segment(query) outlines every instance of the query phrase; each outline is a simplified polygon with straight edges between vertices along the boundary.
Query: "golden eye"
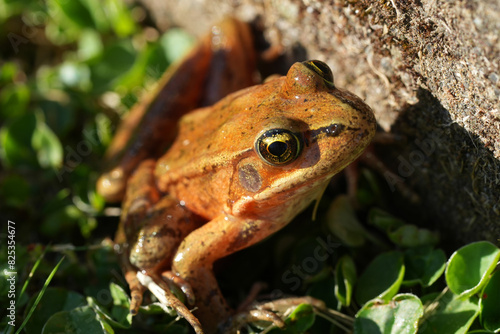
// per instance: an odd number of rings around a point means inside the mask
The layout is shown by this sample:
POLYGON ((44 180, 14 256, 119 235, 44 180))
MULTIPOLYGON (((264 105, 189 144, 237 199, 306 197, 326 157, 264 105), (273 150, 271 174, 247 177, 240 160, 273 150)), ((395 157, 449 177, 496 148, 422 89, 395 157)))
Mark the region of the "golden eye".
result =
POLYGON ((304 65, 311 70, 320 76, 328 87, 333 89, 334 87, 334 79, 331 70, 327 64, 321 61, 317 60, 309 60, 311 61, 307 61, 303 62, 304 65))
POLYGON ((284 129, 271 129, 262 134, 255 142, 255 148, 261 158, 266 162, 273 165, 283 165, 294 161, 298 156, 302 148, 302 141, 299 136, 288 130, 284 129))

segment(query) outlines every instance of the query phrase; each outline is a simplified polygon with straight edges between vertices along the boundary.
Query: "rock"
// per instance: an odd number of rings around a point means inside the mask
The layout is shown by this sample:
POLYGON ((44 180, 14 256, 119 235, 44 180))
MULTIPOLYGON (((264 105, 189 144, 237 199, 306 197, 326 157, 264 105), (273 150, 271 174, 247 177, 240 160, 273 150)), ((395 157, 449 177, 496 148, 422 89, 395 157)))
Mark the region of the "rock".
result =
POLYGON ((264 0, 260 1, 240 0, 141 0, 162 29, 175 25, 183 27, 197 36, 210 28, 210 24, 230 14, 246 21, 258 21, 263 28, 267 40, 273 44, 281 43, 288 53, 288 59, 297 58, 297 45, 307 52, 299 58, 320 59, 329 64, 334 74, 336 85, 352 91, 364 99, 374 109, 380 126, 385 130, 404 136, 407 140, 403 147, 396 146, 385 160, 401 176, 400 180, 417 192, 421 199, 419 212, 426 220, 436 223, 441 231, 455 244, 481 239, 496 241, 500 234, 500 2, 493 0, 467 2, 430 0, 412 1, 376 1, 264 0), (401 167, 403 161, 410 163, 411 172, 401 167))

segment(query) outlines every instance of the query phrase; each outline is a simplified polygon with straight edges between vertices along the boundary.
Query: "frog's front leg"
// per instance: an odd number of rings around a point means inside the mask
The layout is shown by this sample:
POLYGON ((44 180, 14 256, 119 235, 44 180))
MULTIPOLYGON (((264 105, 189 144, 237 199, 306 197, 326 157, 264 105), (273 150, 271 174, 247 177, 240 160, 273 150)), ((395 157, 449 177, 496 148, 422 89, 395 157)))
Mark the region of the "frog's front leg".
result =
MULTIPOLYGON (((146 288, 154 292, 165 305, 173 308, 192 325, 197 333, 202 333, 201 326, 198 320, 194 317, 186 306, 174 296, 170 290, 169 285, 174 284, 180 286, 185 291, 187 286, 176 277, 172 278, 168 274, 174 253, 183 238, 202 223, 201 219, 179 204, 177 200, 167 195, 161 196, 156 187, 153 172, 155 164, 154 160, 148 160, 141 163, 131 178, 128 185, 119 228, 115 240, 122 250, 121 259, 121 265, 131 292, 130 313, 136 314, 142 302, 143 294, 146 288), (138 273, 146 274, 140 280, 138 273)), ((188 300, 193 298, 193 294, 186 293, 188 300)))
POLYGON ((213 263, 217 260, 244 248, 248 247, 258 242, 281 228, 283 224, 262 220, 236 218, 225 214, 217 217, 193 232, 183 240, 174 258, 172 270, 190 284, 194 292, 198 310, 194 312, 200 320, 206 333, 212 333, 216 331, 218 325, 225 321, 232 313, 219 288, 213 272, 213 263))

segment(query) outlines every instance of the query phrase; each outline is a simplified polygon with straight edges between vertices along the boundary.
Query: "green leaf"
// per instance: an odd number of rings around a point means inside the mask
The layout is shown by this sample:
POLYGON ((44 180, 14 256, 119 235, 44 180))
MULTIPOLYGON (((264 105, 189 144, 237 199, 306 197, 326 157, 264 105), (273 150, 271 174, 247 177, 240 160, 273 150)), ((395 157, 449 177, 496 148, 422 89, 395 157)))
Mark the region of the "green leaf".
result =
POLYGON ((378 208, 373 208, 369 210, 368 219, 368 223, 374 226, 383 231, 387 232, 390 230, 396 229, 406 224, 401 220, 382 210, 378 208))
POLYGON ((358 203, 363 207, 369 207, 375 204, 384 205, 385 199, 382 193, 380 183, 375 172, 366 168, 361 168, 361 176, 358 183, 359 185, 356 194, 356 198, 358 203))
POLYGON ((327 265, 326 264, 327 256, 320 253, 320 256, 316 256, 319 247, 317 239, 309 238, 303 238, 293 249, 291 254, 293 263, 295 263, 295 266, 299 266, 302 273, 302 277, 306 282, 310 282, 320 280, 324 277, 324 270, 327 265))
POLYGON ((168 64, 163 54, 159 52, 160 50, 157 44, 148 45, 148 46, 138 54, 133 65, 128 70, 128 72, 116 80, 115 85, 129 90, 134 90, 141 86, 144 82, 148 75, 153 77, 155 81, 163 74, 168 64))
POLYGON ((74 107, 70 104, 59 101, 46 99, 48 100, 42 100, 38 102, 38 105, 42 111, 45 122, 54 132, 59 138, 63 138, 74 125, 75 124, 76 112, 74 107))
POLYGON ((196 40, 193 36, 189 34, 183 29, 174 28, 168 30, 165 34, 161 36, 159 42, 163 49, 166 56, 167 62, 172 63, 182 58, 193 46, 196 40))
POLYGON ((137 28, 134 19, 133 19, 129 10, 123 1, 117 0, 105 0, 98 2, 106 9, 107 17, 111 23, 112 28, 119 37, 123 37, 128 36, 135 32, 137 28))
POLYGON ((114 86, 120 78, 126 75, 131 69, 136 59, 137 55, 130 40, 124 40, 112 44, 106 47, 101 57, 94 62, 91 66, 91 79, 93 83, 93 88, 95 92, 102 92, 102 91, 115 88, 114 86))
POLYGON ((82 32, 78 42, 78 56, 79 60, 84 61, 94 59, 101 55, 103 51, 104 47, 102 42, 101 37, 95 30, 90 29, 86 29, 82 32))
POLYGON ((482 295, 480 301, 480 305, 481 311, 480 316, 481 322, 484 328, 494 332, 500 332, 500 271, 496 271, 492 276, 488 283, 482 292, 482 295))
POLYGON ((95 28, 94 22, 88 10, 82 3, 80 0, 74 0, 70 1, 64 0, 48 0, 47 2, 52 14, 55 15, 54 20, 63 24, 66 25, 76 26, 81 29, 84 28, 95 28))
POLYGON ((450 290, 461 297, 465 297, 470 296, 480 291, 487 282, 491 273, 495 269, 496 265, 500 258, 500 249, 491 243, 485 241, 481 241, 466 245, 453 253, 449 260, 445 273, 446 281, 450 290))
POLYGON ((130 304, 130 299, 128 295, 123 289, 122 287, 112 282, 110 284, 110 289, 111 295, 113 299, 113 304, 116 305, 124 306, 128 308, 130 304))
POLYGON ((268 332, 275 334, 281 333, 292 334, 296 334, 305 333, 314 323, 315 319, 315 315, 314 310, 312 306, 308 304, 299 304, 295 309, 285 320, 286 327, 282 330, 276 328, 268 332))
POLYGON ((29 4, 30 0, 1 0, 0 3, 0 23, 2 23, 6 20, 12 17, 21 13, 25 10, 26 10, 26 6, 29 4))
MULTIPOLYGON (((81 294, 61 288, 49 287, 46 290, 30 320, 25 327, 28 333, 32 333, 39 332, 49 318, 56 313, 62 311, 68 311, 80 306, 86 305, 85 299, 81 294)), ((32 306, 38 295, 35 295, 28 304, 28 309, 32 306)))
POLYGON ((113 299, 113 307, 111 312, 113 319, 117 319, 120 324, 127 326, 127 328, 131 326, 132 320, 132 316, 129 310, 130 303, 130 299, 128 295, 119 285, 110 282, 110 289, 111 295, 113 299))
POLYGON ((0 181, 0 194, 2 197, 2 202, 7 206, 19 208, 26 206, 30 197, 31 193, 31 189, 30 185, 25 178, 18 175, 7 175, 2 179, 0 181))
POLYGON ((98 314, 101 319, 110 325, 116 328, 126 329, 130 327, 132 320, 132 316, 129 311, 129 309, 122 306, 114 306, 113 309, 112 314, 109 314, 108 310, 104 309, 97 303, 93 297, 87 297, 87 301, 90 307, 98 314))
POLYGON ((42 168, 57 168, 62 165, 63 157, 63 151, 62 146, 58 138, 46 124, 42 121, 43 116, 38 117, 37 126, 33 134, 32 141, 32 147, 36 150, 37 154, 38 162, 42 168))
POLYGON ((347 196, 345 195, 338 195, 330 205, 326 217, 329 230, 333 233, 345 244, 352 247, 360 247, 366 242, 366 232, 362 225, 359 222, 347 196))
POLYGON ((107 32, 110 28, 110 24, 108 16, 106 13, 106 9, 103 5, 103 1, 95 0, 80 0, 82 4, 88 11, 90 16, 96 27, 99 32, 107 32))
POLYGON ((444 253, 441 249, 433 249, 430 247, 421 247, 417 248, 413 248, 406 250, 404 254, 405 258, 404 260, 406 269, 403 284, 408 285, 420 284, 423 287, 427 287, 433 284, 444 272, 446 265, 446 257, 444 253))
POLYGON ((102 145, 106 147, 110 144, 113 137, 113 131, 112 133, 113 128, 112 124, 109 118, 106 116, 102 114, 97 114, 95 118, 95 122, 97 134, 97 137, 102 144, 102 145))
POLYGON ((43 328, 42 334, 62 334, 60 333, 71 334, 88 333, 97 334, 101 333, 106 334, 112 334, 114 332, 110 325, 101 319, 90 306, 82 306, 69 311, 64 311, 54 314, 47 322, 43 328))
MULTIPOLYGON (((16 76, 20 71, 19 66, 17 63, 13 62, 6 62, 0 66, 0 86, 7 85, 5 84, 10 84, 14 81, 16 76)), ((1 18, 1 13, 0 16, 1 18)))
POLYGON ((403 280, 405 269, 402 252, 394 251, 381 254, 374 259, 359 278, 355 296, 356 300, 359 304, 363 304, 369 300, 375 298, 379 298, 385 300, 390 300, 397 292, 403 280))
POLYGON ((419 334, 453 333, 454 334, 465 334, 479 313, 478 299, 474 296, 468 299, 461 298, 448 290, 445 294, 438 297, 437 294, 430 295, 422 297, 421 299, 425 306, 425 320, 420 325, 419 334))
POLYGON ((16 118, 2 128, 0 136, 0 146, 4 149, 1 151, 4 164, 9 167, 16 166, 28 166, 33 167, 38 165, 35 152, 32 147, 32 137, 36 127, 36 118, 34 113, 29 113, 27 114, 16 118))
POLYGON ((338 300, 346 307, 350 306, 353 290, 357 278, 356 269, 354 262, 351 257, 346 255, 338 260, 335 270, 335 295, 338 300))
POLYGON ((409 334, 416 333, 418 329, 418 323, 423 314, 423 307, 419 298, 411 294, 399 294, 390 301, 384 301, 379 299, 373 300, 367 303, 357 312, 354 324, 354 334, 371 334, 375 333, 386 334, 409 334))
POLYGON ((387 231, 389 237, 392 242, 399 246, 404 247, 415 247, 429 245, 434 245, 438 243, 439 239, 439 234, 426 229, 418 228, 416 225, 406 224, 401 226, 394 230, 387 231))
POLYGON ((315 315, 314 310, 312 306, 308 304, 299 304, 295 309, 285 321, 286 325, 291 329, 293 329, 295 333, 303 333, 313 325, 315 319, 315 315))
POLYGON ((323 301, 327 306, 332 309, 340 309, 340 304, 335 295, 335 278, 330 275, 324 279, 317 282, 312 283, 307 291, 307 295, 318 299, 323 301))
POLYGON ((27 110, 30 100, 30 90, 26 85, 22 84, 13 84, 8 86, 4 87, 0 90, 0 112, 3 117, 8 118, 24 115, 27 110))
POLYGON ((90 78, 90 70, 88 66, 83 63, 79 63, 71 61, 65 61, 59 68, 59 78, 61 83, 66 87, 71 88, 85 92, 89 91, 92 86, 90 78))
MULTIPOLYGON (((43 96, 47 96, 47 100, 54 101, 54 103, 62 103, 69 100, 69 95, 62 91, 63 87, 62 83, 60 82, 59 67, 51 67, 45 66, 38 69, 36 73, 36 80, 35 84, 38 90, 43 96), (56 91, 58 92, 57 96, 54 99, 51 95, 56 91)), ((39 106, 44 109, 42 105, 39 106)))
POLYGON ((77 225, 79 225, 79 220, 86 220, 86 216, 76 207, 73 205, 68 205, 53 212, 47 215, 43 221, 39 229, 41 233, 49 237, 53 238, 59 235, 66 233, 72 229, 77 225))

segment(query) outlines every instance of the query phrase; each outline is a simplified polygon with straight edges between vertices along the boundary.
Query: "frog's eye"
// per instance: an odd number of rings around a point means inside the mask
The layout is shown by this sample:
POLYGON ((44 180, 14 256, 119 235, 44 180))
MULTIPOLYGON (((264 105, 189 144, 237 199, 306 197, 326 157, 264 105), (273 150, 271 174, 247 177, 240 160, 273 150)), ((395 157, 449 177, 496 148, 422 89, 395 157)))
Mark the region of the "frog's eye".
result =
POLYGON ((298 156, 302 148, 302 141, 300 137, 294 133, 286 129, 272 129, 265 132, 259 137, 257 139, 255 143, 255 148, 261 158, 266 162, 273 165, 281 165, 289 163, 295 160, 298 156))
POLYGON ((313 71, 320 76, 328 87, 329 88, 334 88, 334 79, 331 70, 327 64, 321 61, 317 60, 309 60, 311 61, 306 61, 302 63, 308 68, 313 71))

